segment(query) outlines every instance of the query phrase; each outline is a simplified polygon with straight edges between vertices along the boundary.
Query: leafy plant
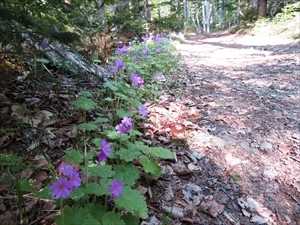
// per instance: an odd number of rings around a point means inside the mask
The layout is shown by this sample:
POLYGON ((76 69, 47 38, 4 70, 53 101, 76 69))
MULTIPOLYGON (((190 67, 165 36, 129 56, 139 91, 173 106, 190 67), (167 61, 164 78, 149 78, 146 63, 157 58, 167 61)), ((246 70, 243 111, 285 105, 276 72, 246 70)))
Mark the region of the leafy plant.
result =
POLYGON ((136 42, 130 47, 116 50, 116 54, 112 58, 110 68, 116 77, 114 81, 109 81, 104 84, 105 91, 100 91, 96 94, 86 91, 81 91, 78 99, 71 103, 81 111, 84 123, 78 124, 77 128, 82 148, 68 150, 65 155, 65 161, 59 166, 57 175, 51 185, 44 189, 43 193, 35 193, 36 196, 42 196, 48 198, 50 193, 62 208, 61 215, 55 218, 56 224, 139 224, 139 220, 147 218, 147 205, 144 198, 134 187, 143 174, 148 182, 161 175, 161 169, 158 163, 159 159, 170 159, 174 157, 173 153, 164 148, 149 146, 145 143, 138 140, 142 133, 138 130, 137 123, 147 117, 148 112, 147 107, 142 104, 152 97, 150 92, 158 87, 162 88, 163 81, 168 79, 162 74, 175 69, 176 63, 176 57, 171 54, 172 47, 168 38, 148 35, 145 44, 136 42), (86 116, 91 113, 98 116, 91 120, 86 116), (142 168, 135 166, 135 161, 139 161, 142 168), (108 108, 108 113, 103 112, 104 107, 108 108), (98 95, 102 96, 99 101, 98 95))

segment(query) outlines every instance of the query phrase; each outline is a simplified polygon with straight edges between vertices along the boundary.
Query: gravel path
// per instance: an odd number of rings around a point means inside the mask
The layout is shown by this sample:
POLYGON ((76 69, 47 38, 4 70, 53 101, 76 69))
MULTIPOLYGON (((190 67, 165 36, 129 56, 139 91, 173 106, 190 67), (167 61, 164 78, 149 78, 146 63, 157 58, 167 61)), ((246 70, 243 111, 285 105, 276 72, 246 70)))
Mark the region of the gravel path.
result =
POLYGON ((160 210, 172 214, 174 224, 294 224, 300 224, 300 81, 300 48, 298 44, 290 40, 281 39, 231 35, 224 32, 208 36, 192 36, 178 47, 182 57, 182 73, 172 76, 173 86, 159 104, 152 106, 150 115, 156 119, 156 134, 160 143, 172 149, 177 154, 177 161, 172 163, 162 163, 164 174, 162 181, 152 187, 155 198, 149 199, 149 204, 154 209, 148 220, 159 217, 156 212, 160 210))

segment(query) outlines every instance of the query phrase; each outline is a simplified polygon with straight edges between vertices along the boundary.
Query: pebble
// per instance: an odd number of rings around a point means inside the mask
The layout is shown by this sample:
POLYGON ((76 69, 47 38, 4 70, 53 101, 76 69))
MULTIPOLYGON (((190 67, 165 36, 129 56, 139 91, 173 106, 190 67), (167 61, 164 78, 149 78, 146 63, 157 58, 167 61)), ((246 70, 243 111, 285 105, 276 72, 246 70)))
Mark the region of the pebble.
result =
POLYGON ((272 149, 272 144, 266 141, 265 141, 261 143, 260 146, 260 150, 263 151, 268 149, 272 149))
POLYGON ((254 223, 262 224, 266 224, 267 222, 261 217, 257 215, 256 215, 252 217, 250 221, 254 223))

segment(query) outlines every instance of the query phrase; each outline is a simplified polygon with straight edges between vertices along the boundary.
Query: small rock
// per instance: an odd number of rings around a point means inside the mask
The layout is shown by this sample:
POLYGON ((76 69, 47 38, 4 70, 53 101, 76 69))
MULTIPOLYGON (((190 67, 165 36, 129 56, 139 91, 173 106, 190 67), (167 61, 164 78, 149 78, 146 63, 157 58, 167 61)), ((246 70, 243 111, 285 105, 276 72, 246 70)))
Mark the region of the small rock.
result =
POLYGON ((249 206, 249 205, 244 198, 238 198, 237 202, 238 204, 242 209, 250 207, 249 206))
POLYGON ((261 217, 257 215, 256 215, 252 217, 250 221, 254 223, 262 224, 266 224, 268 222, 266 221, 261 217))
POLYGON ((192 155, 193 156, 199 160, 205 156, 205 154, 196 152, 193 152, 192 155))
POLYGON ((275 90, 280 90, 280 86, 278 84, 272 83, 269 87, 270 89, 275 90))
POLYGON ((268 149, 272 149, 272 144, 268 142, 265 141, 261 143, 260 146, 260 150, 263 151, 268 149))
POLYGON ((218 202, 222 204, 227 204, 229 201, 229 197, 225 194, 215 194, 214 197, 216 200, 218 202))
POLYGON ((261 208, 259 203, 255 200, 252 198, 247 198, 248 208, 251 212, 258 212, 260 208, 261 208))
POLYGON ((242 209, 242 211, 243 215, 249 218, 251 215, 251 213, 250 213, 244 209, 242 209))
POLYGON ((182 218, 184 217, 184 213, 183 209, 175 206, 172 207, 163 205, 162 208, 166 213, 171 213, 171 214, 174 219, 178 218, 182 218))
POLYGON ((192 171, 196 171, 200 169, 192 163, 189 163, 188 165, 188 169, 192 171))
POLYGON ((232 188, 230 184, 228 184, 224 186, 225 191, 226 190, 230 190, 232 188))

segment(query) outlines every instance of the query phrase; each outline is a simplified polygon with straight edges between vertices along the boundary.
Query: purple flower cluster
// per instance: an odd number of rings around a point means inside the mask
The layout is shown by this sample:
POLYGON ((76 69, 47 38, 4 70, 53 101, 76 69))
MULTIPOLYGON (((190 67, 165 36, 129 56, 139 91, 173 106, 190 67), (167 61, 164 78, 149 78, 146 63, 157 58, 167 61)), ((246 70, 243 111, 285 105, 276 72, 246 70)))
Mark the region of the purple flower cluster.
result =
POLYGON ((78 168, 74 166, 64 163, 63 162, 59 168, 59 172, 66 177, 62 177, 58 178, 57 182, 53 182, 51 186, 49 187, 52 192, 52 196, 57 199, 61 197, 66 198, 75 188, 80 186, 81 182, 81 178, 79 176, 78 168))
POLYGON ((155 50, 155 53, 160 53, 164 50, 161 48, 162 47, 158 48, 155 50))
POLYGON ((116 49, 115 53, 116 51, 116 54, 120 55, 124 55, 127 54, 128 50, 129 49, 124 46, 125 47, 116 49))
POLYGON ((116 73, 120 70, 125 69, 125 63, 121 60, 123 59, 117 59, 115 62, 115 64, 110 64, 108 68, 111 73, 116 73))
POLYGON ((122 134, 127 132, 131 130, 133 126, 132 123, 132 119, 128 117, 123 117, 123 118, 120 124, 119 124, 115 127, 117 132, 117 133, 122 134))
POLYGON ((143 116, 144 117, 148 114, 148 110, 147 109, 144 105, 140 105, 138 109, 139 114, 143 116))
POLYGON ((125 68, 125 64, 121 59, 117 59, 115 63, 117 64, 115 65, 119 68, 117 69, 124 69, 125 68))
POLYGON ((143 85, 144 81, 143 80, 138 74, 134 73, 132 74, 131 75, 131 80, 133 84, 139 87, 141 87, 143 85))
POLYGON ((108 157, 110 153, 111 149, 111 148, 110 144, 103 139, 102 138, 100 145, 100 149, 101 151, 98 155, 98 162, 97 166, 98 165, 108 157))
POLYGON ((112 180, 112 184, 109 188, 109 192, 112 194, 108 201, 110 202, 111 201, 115 198, 119 197, 121 194, 123 190, 122 185, 123 187, 123 183, 122 180, 114 180, 116 179, 112 180))

